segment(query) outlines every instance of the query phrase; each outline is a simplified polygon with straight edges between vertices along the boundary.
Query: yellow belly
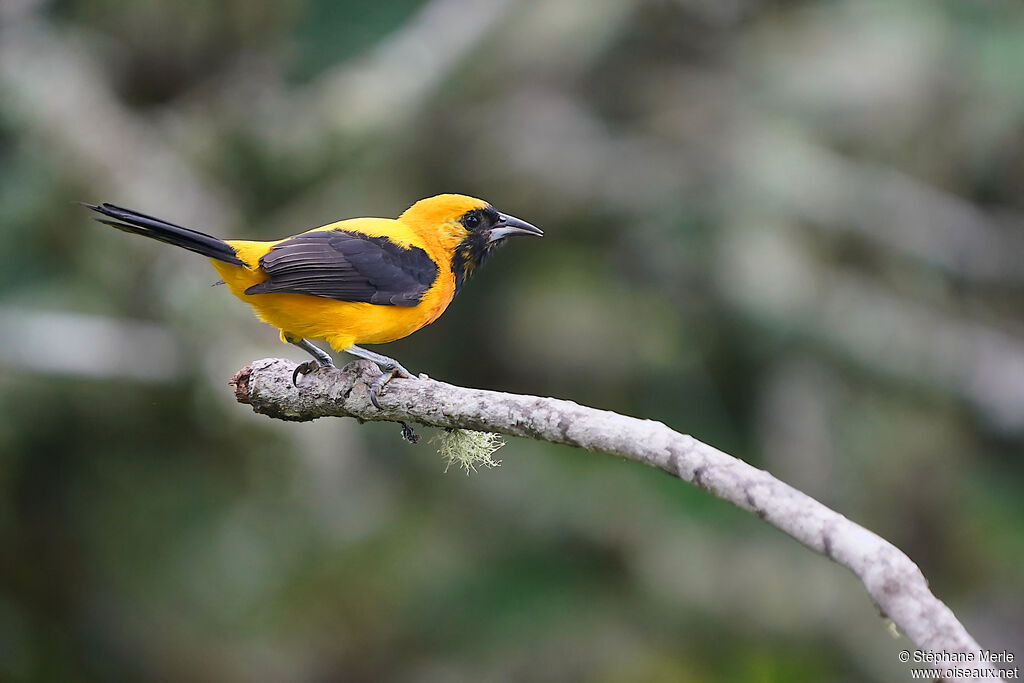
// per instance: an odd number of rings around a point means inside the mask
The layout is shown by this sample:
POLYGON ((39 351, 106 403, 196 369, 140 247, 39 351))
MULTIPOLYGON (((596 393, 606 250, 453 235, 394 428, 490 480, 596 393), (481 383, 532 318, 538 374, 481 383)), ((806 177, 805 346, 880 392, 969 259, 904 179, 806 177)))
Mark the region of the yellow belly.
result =
POLYGON ((227 264, 211 259, 212 264, 233 294, 251 306, 259 319, 279 329, 283 337, 326 340, 334 349, 340 351, 354 344, 381 344, 403 338, 437 319, 446 308, 454 294, 454 279, 450 271, 443 270, 417 306, 406 307, 342 301, 309 295, 277 293, 245 295, 246 289, 266 279, 266 275, 258 270, 227 264))

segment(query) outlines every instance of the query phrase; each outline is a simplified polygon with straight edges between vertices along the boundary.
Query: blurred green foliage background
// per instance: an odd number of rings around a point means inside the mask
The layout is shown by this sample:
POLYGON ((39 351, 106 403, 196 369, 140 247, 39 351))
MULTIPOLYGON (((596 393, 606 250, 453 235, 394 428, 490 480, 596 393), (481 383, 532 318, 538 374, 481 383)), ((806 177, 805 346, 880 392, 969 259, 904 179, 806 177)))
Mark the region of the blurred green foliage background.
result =
POLYGON ((226 2, 3 0, 0 10, 0 681, 893 681, 909 675, 895 654, 911 643, 893 638, 854 576, 746 514, 659 473, 609 458, 516 439, 499 452, 504 466, 467 478, 444 468, 429 446, 404 444, 395 425, 273 423, 234 402, 226 380, 251 359, 274 355, 304 359, 220 288, 205 260, 96 225, 72 200, 113 201, 224 237, 276 238, 347 216, 395 216, 417 199, 441 192, 471 193, 546 230, 544 241, 514 243, 493 259, 434 326, 381 349, 414 370, 466 385, 560 397, 665 422, 764 468, 904 548, 979 642, 1024 656, 1024 266, 1024 5, 1011 1, 576 0, 230 0, 226 2))

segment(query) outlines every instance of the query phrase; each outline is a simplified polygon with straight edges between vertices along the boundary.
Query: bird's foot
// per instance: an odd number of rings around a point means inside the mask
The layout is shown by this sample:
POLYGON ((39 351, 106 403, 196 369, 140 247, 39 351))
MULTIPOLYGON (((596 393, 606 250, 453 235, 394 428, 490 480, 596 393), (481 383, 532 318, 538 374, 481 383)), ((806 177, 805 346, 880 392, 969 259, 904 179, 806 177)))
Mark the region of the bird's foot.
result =
POLYGON ((297 365, 293 372, 293 386, 297 386, 297 381, 299 376, 305 376, 310 374, 323 367, 334 367, 333 363, 327 362, 322 362, 314 359, 310 359, 297 365))
POLYGON ((382 390, 386 384, 396 377, 408 379, 414 377, 409 371, 395 361, 394 365, 389 365, 382 368, 384 372, 374 382, 370 388, 370 398, 373 405, 380 411, 381 407, 378 399, 382 390))

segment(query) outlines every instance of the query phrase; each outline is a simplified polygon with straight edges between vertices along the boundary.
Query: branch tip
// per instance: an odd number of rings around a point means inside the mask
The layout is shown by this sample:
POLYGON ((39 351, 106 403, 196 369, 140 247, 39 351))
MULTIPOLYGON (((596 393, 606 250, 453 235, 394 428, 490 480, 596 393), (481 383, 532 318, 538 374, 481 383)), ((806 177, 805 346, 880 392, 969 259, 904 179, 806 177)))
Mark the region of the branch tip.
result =
POLYGON ((244 404, 250 404, 250 389, 249 382, 252 372, 252 365, 246 365, 234 374, 227 384, 232 387, 237 401, 244 404))

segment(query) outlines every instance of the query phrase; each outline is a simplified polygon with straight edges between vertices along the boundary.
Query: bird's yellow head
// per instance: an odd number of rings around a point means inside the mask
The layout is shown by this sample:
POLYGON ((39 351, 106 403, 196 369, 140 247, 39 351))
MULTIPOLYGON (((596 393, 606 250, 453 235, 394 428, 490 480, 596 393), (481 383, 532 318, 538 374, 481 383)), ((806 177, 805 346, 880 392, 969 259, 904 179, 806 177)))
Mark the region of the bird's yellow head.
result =
POLYGON ((400 218, 422 234, 429 232, 435 234, 445 251, 451 253, 451 261, 457 291, 467 278, 484 262, 495 246, 503 242, 506 237, 517 235, 543 236, 543 232, 531 224, 509 215, 500 213, 485 201, 464 195, 444 194, 421 200, 404 212, 400 218))

